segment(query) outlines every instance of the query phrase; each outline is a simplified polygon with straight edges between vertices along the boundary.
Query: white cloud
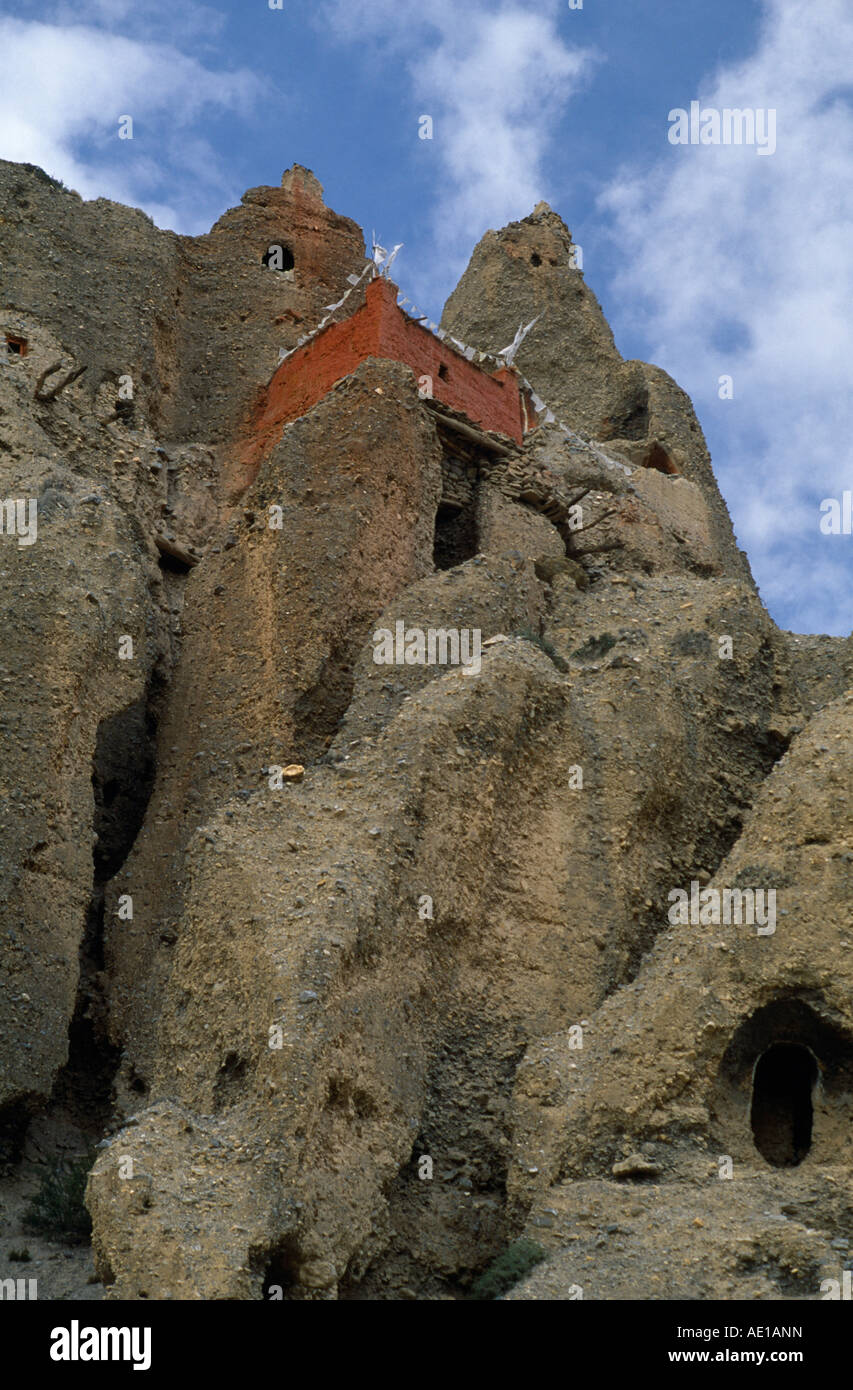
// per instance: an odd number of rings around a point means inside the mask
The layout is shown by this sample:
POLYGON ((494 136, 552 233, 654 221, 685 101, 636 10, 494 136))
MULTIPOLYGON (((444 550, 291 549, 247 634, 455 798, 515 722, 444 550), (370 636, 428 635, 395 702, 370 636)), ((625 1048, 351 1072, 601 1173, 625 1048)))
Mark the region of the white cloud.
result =
MULTIPOLYGON (((441 189, 433 205, 432 231, 445 262, 440 284, 447 285, 447 259, 457 274, 464 266, 472 245, 486 229, 527 215, 548 192, 543 167, 547 151, 566 106, 591 71, 594 56, 564 42, 556 21, 564 8, 554 0, 508 0, 497 6, 490 0, 466 0, 465 5, 436 0, 425 6, 418 0, 334 0, 321 12, 337 36, 362 46, 367 42, 407 70, 420 111, 434 119, 434 149, 440 163, 441 189)), ((417 143, 417 127, 413 121, 412 140, 417 143)))
POLYGON ((64 26, 0 18, 0 50, 4 55, 4 100, 0 109, 0 157, 37 164, 87 198, 101 196, 143 207, 159 224, 194 232, 208 230, 210 214, 217 215, 230 182, 204 133, 204 120, 229 112, 247 115, 261 85, 250 73, 213 71, 169 44, 147 42, 83 25, 64 26), (174 176, 186 166, 184 149, 188 140, 194 144, 194 171, 189 182, 174 176), (118 139, 119 116, 133 116, 134 140, 118 139))
POLYGON ((765 0, 763 28, 754 56, 718 72, 700 92, 672 90, 670 106, 687 108, 694 97, 705 107, 775 108, 778 113, 778 149, 763 158, 752 148, 668 145, 667 111, 661 111, 661 158, 639 176, 634 169, 610 186, 601 205, 611 216, 625 269, 614 286, 618 328, 632 322, 651 343, 651 355, 688 389, 717 444, 716 468, 739 535, 772 613, 805 629, 848 633, 853 626, 853 537, 821 537, 818 527, 820 501, 853 486, 853 313, 853 115, 850 80, 853 69, 853 15, 848 0, 812 0, 806 12, 799 0, 765 0), (719 401, 717 379, 726 372, 734 377, 735 401, 719 401))

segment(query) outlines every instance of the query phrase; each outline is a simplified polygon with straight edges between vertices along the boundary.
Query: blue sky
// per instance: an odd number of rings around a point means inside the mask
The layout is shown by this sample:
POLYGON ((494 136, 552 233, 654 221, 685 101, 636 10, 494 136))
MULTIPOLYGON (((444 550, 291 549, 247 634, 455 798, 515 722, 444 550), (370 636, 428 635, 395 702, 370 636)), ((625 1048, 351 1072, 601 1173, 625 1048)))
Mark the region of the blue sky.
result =
POLYGON ((0 0, 5 99, 0 114, 0 156, 37 163, 87 197, 105 196, 144 207, 160 226, 201 233, 250 186, 277 181, 294 161, 312 167, 325 187, 327 202, 388 242, 404 242, 394 276, 421 309, 436 319, 482 231, 524 216, 543 197, 563 216, 583 250, 586 279, 601 300, 622 353, 664 366, 693 397, 736 528, 771 614, 783 627, 847 635, 853 627, 853 536, 821 533, 821 502, 853 489, 853 312, 853 4, 844 0, 585 0, 580 10, 562 0, 284 0, 280 11, 263 0, 176 3, 172 0, 0 0), (696 99, 705 107, 771 108, 777 112, 777 149, 770 158, 749 147, 671 145, 668 112, 696 99), (134 140, 118 140, 118 117, 133 115, 134 140), (418 139, 419 116, 435 121, 432 141, 418 139), (719 398, 722 375, 733 378, 734 399, 719 398))

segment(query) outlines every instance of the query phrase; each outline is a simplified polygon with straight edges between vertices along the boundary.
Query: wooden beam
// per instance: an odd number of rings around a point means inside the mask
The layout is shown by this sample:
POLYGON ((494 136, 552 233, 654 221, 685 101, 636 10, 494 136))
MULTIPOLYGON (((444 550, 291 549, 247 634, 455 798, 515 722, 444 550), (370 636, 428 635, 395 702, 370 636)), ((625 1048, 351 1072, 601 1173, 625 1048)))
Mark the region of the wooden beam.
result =
POLYGON ((488 434, 449 416, 433 400, 424 399, 423 404, 427 406, 437 418, 438 423, 449 430, 475 442, 482 448, 502 457, 515 457, 520 451, 515 448, 503 444, 491 438, 488 434))

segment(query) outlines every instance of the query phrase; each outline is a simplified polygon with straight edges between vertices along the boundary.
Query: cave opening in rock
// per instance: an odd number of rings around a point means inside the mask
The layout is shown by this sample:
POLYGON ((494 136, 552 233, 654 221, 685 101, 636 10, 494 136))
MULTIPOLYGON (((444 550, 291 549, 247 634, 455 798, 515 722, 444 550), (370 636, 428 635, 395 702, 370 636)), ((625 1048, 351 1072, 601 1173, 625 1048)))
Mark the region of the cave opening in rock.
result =
POLYGON ((816 1060, 811 1050, 799 1043, 773 1043, 762 1053, 755 1066, 750 1119, 755 1145, 766 1161, 776 1167, 796 1167, 808 1155, 812 1140, 813 1111, 812 1094, 819 1075, 816 1060))
POLYGON ((354 684, 354 668, 357 651, 357 634, 349 633, 332 642, 322 663, 315 683, 302 693, 293 708, 295 746, 300 749, 300 761, 306 764, 314 763, 325 756, 339 729, 352 700, 354 684))
POLYGON ((281 272, 285 272, 295 269, 295 257, 290 247, 282 243, 273 243, 266 248, 262 256, 262 262, 267 268, 281 272))
POLYGON ((104 884, 120 870, 132 847, 141 828, 154 780, 156 718, 150 706, 150 693, 146 694, 116 714, 102 721, 98 728, 92 771, 96 840, 93 855, 96 885, 104 884))
POLYGON ((164 550, 161 550, 158 557, 159 568, 166 573, 180 575, 188 575, 191 571, 193 567, 189 560, 184 560, 179 557, 164 550))
POLYGON ((217 1112, 237 1104, 243 1099, 248 1088, 247 1076, 249 1069, 248 1061, 231 1051, 221 1064, 214 1085, 214 1108, 217 1112))
POLYGON ((105 963, 104 937, 107 884, 123 867, 141 828, 154 782, 157 717, 154 704, 160 683, 153 675, 145 694, 98 725, 92 769, 94 847, 92 892, 79 951, 79 973, 77 999, 69 1028, 67 1061, 56 1077, 51 1098, 51 1110, 63 1114, 93 1138, 105 1132, 112 1114, 114 1081, 121 1059, 121 1050, 110 1042, 102 980, 105 963))
POLYGON ((28 339, 16 335, 10 334, 6 334, 6 345, 7 355, 12 356, 18 356, 22 357, 27 355, 28 347, 28 339))
POLYGON ((476 518, 476 507, 473 498, 465 507, 442 502, 437 509, 435 524, 433 556, 435 567, 440 570, 449 570, 474 557, 477 553, 478 540, 476 518))
POLYGON ((835 1011, 819 995, 781 996, 762 1004, 743 1017, 731 1037, 723 1055, 710 1102, 719 1152, 739 1155, 744 1161, 759 1154, 773 1167, 793 1167, 803 1161, 826 1162, 834 1151, 846 1150, 853 1127, 853 1036, 835 1011))
POLYGON ((34 1097, 27 1096, 0 1107, 0 1178, 5 1177, 20 1160, 27 1131, 36 1102, 34 1097))
POLYGON ((653 441, 641 463, 643 467, 655 470, 670 476, 678 476, 678 470, 666 449, 657 441, 653 441))
POLYGON ((299 1295, 298 1276, 300 1264, 300 1253, 295 1238, 286 1238, 266 1251, 252 1252, 250 1257, 253 1268, 260 1267, 262 1283, 262 1298, 266 1301, 288 1301, 299 1295))

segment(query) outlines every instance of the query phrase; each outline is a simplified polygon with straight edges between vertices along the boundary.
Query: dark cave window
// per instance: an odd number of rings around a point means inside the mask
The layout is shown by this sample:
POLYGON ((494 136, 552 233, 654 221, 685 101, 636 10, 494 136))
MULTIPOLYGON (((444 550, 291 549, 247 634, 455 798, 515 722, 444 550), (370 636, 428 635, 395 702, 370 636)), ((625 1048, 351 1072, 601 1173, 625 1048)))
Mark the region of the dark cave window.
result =
POLYGON ((162 550, 158 557, 158 564, 161 571, 174 574, 185 575, 189 574, 193 567, 187 562, 162 550))
POLYGON ((124 863, 142 826, 155 775, 156 719, 146 700, 142 697, 98 725, 92 770, 96 841, 93 850, 95 884, 102 884, 115 875, 124 863))
POLYGON ((107 808, 111 806, 115 800, 120 790, 120 785, 117 779, 113 778, 106 782, 103 787, 102 794, 102 805, 107 808))
POLYGON ((16 335, 6 334, 6 347, 7 355, 12 356, 26 356, 28 349, 28 339, 16 335))
POLYGON ((235 1053, 229 1053, 221 1064, 214 1085, 214 1110, 219 1111, 239 1103, 249 1088, 250 1082, 247 1078, 248 1066, 246 1059, 239 1056, 235 1053))
POLYGON ((542 264, 542 260, 539 254, 534 252, 531 256, 530 262, 534 267, 538 267, 542 264))
POLYGON ((449 373, 447 365, 443 362, 439 367, 438 374, 439 378, 446 381, 449 377, 449 373))
POLYGON ((290 247, 282 243, 273 243, 268 246, 262 256, 262 262, 267 268, 281 272, 291 271, 295 265, 295 260, 293 252, 290 247))
POLYGON ((756 1065, 753 1080, 751 1123, 755 1145, 766 1161, 775 1167, 790 1167, 798 1165, 807 1155, 811 1146, 813 1117, 812 1092, 818 1076, 815 1057, 807 1047, 792 1043, 774 1043, 763 1052, 756 1065))
POLYGON ((440 503, 436 516, 434 540, 434 564, 438 570, 448 570, 475 556, 477 552, 477 531, 475 506, 473 500, 469 506, 461 507, 440 503))
POLYGON ((677 475, 678 471, 666 450, 658 443, 654 441, 643 460, 643 467, 654 469, 668 475, 677 475))
POLYGON ((264 1265, 262 1276, 262 1296, 264 1300, 289 1301, 298 1286, 298 1275, 300 1259, 298 1250, 293 1239, 285 1239, 277 1247, 260 1255, 256 1260, 264 1265))

